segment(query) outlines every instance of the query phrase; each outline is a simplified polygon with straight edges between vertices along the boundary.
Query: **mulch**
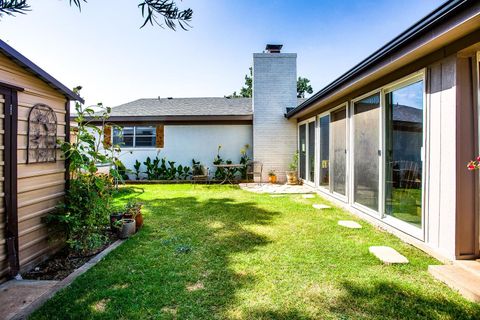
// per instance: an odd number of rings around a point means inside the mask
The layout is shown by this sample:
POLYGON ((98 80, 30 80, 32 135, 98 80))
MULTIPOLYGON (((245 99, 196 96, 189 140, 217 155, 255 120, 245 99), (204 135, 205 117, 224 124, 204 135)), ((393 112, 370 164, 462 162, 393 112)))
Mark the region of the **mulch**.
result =
POLYGON ((43 262, 39 264, 27 272, 22 274, 22 279, 37 280, 62 280, 74 271, 83 265, 118 239, 116 233, 107 232, 108 240, 102 247, 91 252, 81 255, 77 252, 73 252, 67 247, 65 247, 43 262))

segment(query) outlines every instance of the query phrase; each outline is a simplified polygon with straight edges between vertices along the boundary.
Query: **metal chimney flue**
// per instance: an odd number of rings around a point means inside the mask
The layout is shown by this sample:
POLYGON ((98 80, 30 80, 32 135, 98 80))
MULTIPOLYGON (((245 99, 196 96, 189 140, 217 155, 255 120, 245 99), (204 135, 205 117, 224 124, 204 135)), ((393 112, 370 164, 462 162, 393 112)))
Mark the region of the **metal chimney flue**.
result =
POLYGON ((266 53, 280 53, 283 46, 284 45, 278 44, 267 44, 265 50, 266 53))

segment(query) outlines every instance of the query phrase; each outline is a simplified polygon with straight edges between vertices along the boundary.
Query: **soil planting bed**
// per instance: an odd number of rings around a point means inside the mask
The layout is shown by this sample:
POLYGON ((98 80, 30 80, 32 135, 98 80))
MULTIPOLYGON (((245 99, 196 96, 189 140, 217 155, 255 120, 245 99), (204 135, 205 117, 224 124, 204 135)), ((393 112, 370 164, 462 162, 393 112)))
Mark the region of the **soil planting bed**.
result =
POLYGON ((36 280, 62 280, 74 271, 83 265, 118 239, 116 233, 107 232, 108 240, 102 247, 94 251, 84 255, 80 255, 77 253, 71 253, 68 248, 64 248, 45 261, 36 266, 28 272, 22 274, 23 279, 36 280))

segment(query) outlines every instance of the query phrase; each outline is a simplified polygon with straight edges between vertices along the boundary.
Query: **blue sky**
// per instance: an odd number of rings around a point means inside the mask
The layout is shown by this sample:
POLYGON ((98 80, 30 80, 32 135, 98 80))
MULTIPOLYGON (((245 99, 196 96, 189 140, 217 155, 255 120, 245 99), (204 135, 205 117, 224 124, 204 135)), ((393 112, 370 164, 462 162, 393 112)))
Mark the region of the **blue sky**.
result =
POLYGON ((158 97, 187 97, 222 96, 239 90, 252 60, 252 52, 262 52, 266 43, 284 43, 284 52, 297 52, 298 75, 309 78, 315 91, 320 89, 418 20, 440 5, 444 1, 436 0, 315 1, 311 0, 272 1, 192 0, 178 1, 180 7, 191 7, 194 11, 192 29, 187 32, 151 27, 139 28, 143 21, 136 5, 139 0, 91 0, 83 6, 82 12, 68 5, 68 0, 31 0, 32 11, 25 16, 5 17, 0 22, 0 38, 8 43, 68 86, 82 85, 87 104, 102 103, 113 106, 139 98, 158 97))

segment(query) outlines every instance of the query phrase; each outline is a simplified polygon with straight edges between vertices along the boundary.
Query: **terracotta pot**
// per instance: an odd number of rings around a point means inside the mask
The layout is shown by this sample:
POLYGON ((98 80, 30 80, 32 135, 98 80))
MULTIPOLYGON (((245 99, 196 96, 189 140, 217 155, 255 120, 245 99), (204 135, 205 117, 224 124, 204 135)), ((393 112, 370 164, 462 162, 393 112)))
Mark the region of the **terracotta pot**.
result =
POLYGON ((298 180, 297 171, 286 171, 287 180, 287 184, 291 185, 295 185, 298 184, 298 180))
POLYGON ((268 177, 269 183, 275 184, 277 181, 277 176, 270 176, 268 177))
POLYGON ((137 231, 143 226, 143 216, 141 212, 139 212, 135 217, 136 232, 137 231))
POLYGON ((121 239, 125 239, 129 237, 135 233, 135 220, 131 219, 122 219, 122 225, 119 229, 118 232, 118 237, 121 239))

